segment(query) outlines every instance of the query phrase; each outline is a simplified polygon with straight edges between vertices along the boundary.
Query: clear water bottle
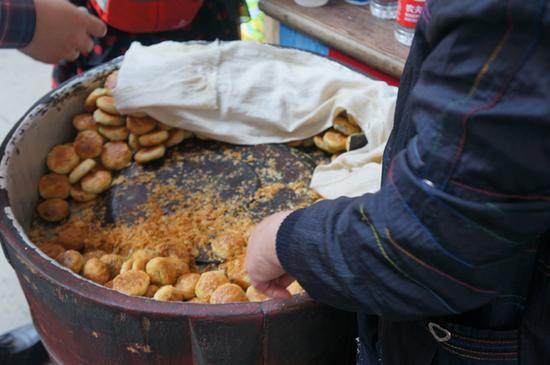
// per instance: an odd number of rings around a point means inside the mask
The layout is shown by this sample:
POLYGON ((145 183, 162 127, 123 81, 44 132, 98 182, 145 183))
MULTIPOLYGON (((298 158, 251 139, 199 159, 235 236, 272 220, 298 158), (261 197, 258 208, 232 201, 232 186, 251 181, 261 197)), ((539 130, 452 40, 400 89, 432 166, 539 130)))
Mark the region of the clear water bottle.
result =
POLYGON ((370 0, 370 11, 373 16, 383 19, 396 19, 397 6, 398 0, 370 0))
POLYGON ((355 5, 367 5, 369 2, 369 0, 344 0, 348 3, 355 5))
POLYGON ((426 0, 398 0, 396 20, 394 35, 396 39, 401 43, 410 46, 412 43, 416 26, 426 2, 426 0))

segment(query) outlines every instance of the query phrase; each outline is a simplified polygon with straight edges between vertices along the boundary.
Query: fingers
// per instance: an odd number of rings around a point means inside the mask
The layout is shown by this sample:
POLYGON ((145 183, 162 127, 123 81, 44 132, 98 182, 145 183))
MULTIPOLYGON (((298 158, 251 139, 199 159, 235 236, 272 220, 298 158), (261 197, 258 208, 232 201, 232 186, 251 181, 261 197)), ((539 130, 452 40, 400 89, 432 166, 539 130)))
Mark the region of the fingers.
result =
POLYGON ((63 59, 67 61, 75 61, 80 55, 80 51, 75 49, 76 50, 73 50, 67 51, 63 59))
POLYGON ((79 49, 82 54, 86 55, 92 51, 94 47, 94 43, 92 39, 89 35, 85 34, 79 41, 78 49, 79 49))
POLYGON ((253 286, 259 291, 273 298, 290 298, 291 295, 286 288, 295 280, 289 275, 284 273, 284 275, 268 282, 252 282, 253 286))
POLYGON ((88 23, 86 27, 86 30, 91 36, 100 37, 100 38, 105 36, 107 32, 107 26, 98 18, 92 15, 88 14, 87 13, 87 17, 88 23))
POLYGON ((273 298, 279 298, 284 299, 291 298, 291 294, 286 290, 286 287, 282 286, 274 281, 270 281, 272 282, 254 284, 254 287, 259 291, 273 298))
POLYGON ((92 51, 94 46, 94 43, 91 37, 85 33, 74 36, 73 41, 67 44, 67 50, 64 59, 67 61, 75 61, 81 54, 86 55, 92 51))
POLYGON ((92 37, 102 37, 107 33, 107 28, 105 24, 100 20, 96 17, 88 13, 86 9, 82 7, 78 9, 81 10, 85 13, 85 17, 87 22, 83 33, 79 40, 78 45, 78 49, 80 53, 86 55, 90 53, 93 49, 95 44, 92 37))
POLYGON ((295 279, 288 274, 286 274, 284 275, 278 279, 281 285, 285 287, 285 288, 289 286, 295 279))

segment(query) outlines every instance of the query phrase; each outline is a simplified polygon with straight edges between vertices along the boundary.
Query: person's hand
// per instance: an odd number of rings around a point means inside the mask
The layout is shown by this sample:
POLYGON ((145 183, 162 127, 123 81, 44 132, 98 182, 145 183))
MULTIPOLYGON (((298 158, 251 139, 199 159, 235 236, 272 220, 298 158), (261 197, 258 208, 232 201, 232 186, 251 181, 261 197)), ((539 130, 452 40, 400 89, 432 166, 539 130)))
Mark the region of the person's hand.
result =
POLYGON ((35 0, 36 14, 36 24, 34 37, 29 45, 25 47, 21 51, 35 59, 47 63, 56 63, 62 60, 73 61, 81 55, 91 52, 94 46, 91 36, 102 37, 107 33, 107 26, 96 17, 64 0, 35 0))
POLYGON ((294 279, 285 272, 279 261, 276 251, 276 237, 278 229, 285 218, 292 212, 290 211, 275 213, 261 221, 254 229, 249 238, 245 265, 253 286, 258 290, 271 297, 278 298, 288 298, 292 295, 285 289, 294 279))

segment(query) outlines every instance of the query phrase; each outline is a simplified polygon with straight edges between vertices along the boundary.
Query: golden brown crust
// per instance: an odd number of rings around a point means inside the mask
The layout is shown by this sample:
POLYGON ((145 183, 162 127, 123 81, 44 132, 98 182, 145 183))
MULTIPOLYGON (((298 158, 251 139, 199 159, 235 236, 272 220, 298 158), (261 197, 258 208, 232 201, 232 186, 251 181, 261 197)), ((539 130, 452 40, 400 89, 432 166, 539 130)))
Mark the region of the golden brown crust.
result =
POLYGON ((130 258, 135 259, 144 259, 148 261, 160 255, 156 249, 148 248, 142 248, 136 250, 131 253, 130 258))
POLYGON ((150 298, 154 298, 153 297, 157 291, 158 291, 160 287, 156 285, 149 285, 146 292, 143 296, 150 298))
POLYGON ((110 96, 102 96, 97 99, 96 104, 99 109, 111 115, 121 115, 121 114, 116 107, 115 101, 114 97, 110 96))
POLYGON ((59 145, 53 147, 49 152, 47 158, 47 165, 50 170, 56 173, 65 175, 70 173, 78 164, 80 160, 73 146, 69 144, 59 145))
POLYGON ((119 127, 113 126, 114 127, 105 126, 101 126, 98 130, 100 134, 106 138, 111 141, 123 141, 127 139, 129 135, 129 132, 127 128, 123 126, 119 127))
POLYGON ((186 260, 176 257, 167 257, 167 258, 172 264, 175 267, 177 274, 178 277, 182 275, 190 272, 189 266, 186 260))
POLYGON ((187 139, 192 138, 193 134, 190 132, 180 129, 173 129, 169 131, 168 132, 169 136, 168 138, 164 143, 164 145, 168 148, 176 145, 180 143, 184 140, 187 139))
POLYGON ((71 187, 70 194, 73 200, 74 200, 81 203, 88 202, 93 200, 97 198, 97 194, 88 193, 81 189, 80 185, 75 185, 71 187))
POLYGON ((93 118, 92 114, 88 113, 81 113, 83 114, 79 114, 74 117, 72 123, 75 129, 79 131, 90 130, 97 130, 98 126, 93 118))
POLYGON ((209 304, 209 300, 205 298, 201 298, 195 297, 187 301, 186 302, 186 303, 199 304, 209 304))
POLYGON ((287 285, 287 290, 288 290, 290 294, 295 295, 305 293, 305 291, 298 282, 298 281, 294 280, 296 281, 292 282, 288 287, 287 285))
POLYGON ((253 286, 249 286, 246 291, 246 295, 249 301, 252 302, 258 302, 265 301, 271 299, 270 297, 259 291, 255 288, 253 286))
POLYGON ((227 259, 233 256, 235 252, 238 247, 244 247, 245 243, 244 238, 241 236, 228 233, 222 233, 210 240, 213 253, 218 257, 223 259, 227 259))
POLYGON ((96 165, 96 162, 92 159, 86 159, 76 166, 70 174, 68 179, 70 184, 74 184, 81 180, 84 176, 94 169, 96 165))
POLYGON ((88 251, 83 254, 84 261, 86 262, 93 258, 97 258, 98 259, 105 255, 106 253, 105 251, 101 250, 90 250, 92 251, 88 251))
POLYGON ((60 199, 65 199, 68 197, 70 190, 70 185, 69 180, 67 176, 54 173, 50 173, 41 177, 39 183, 39 192, 42 198, 47 199, 57 198, 60 199))
POLYGON ((168 140, 169 135, 168 131, 164 130, 159 130, 143 135, 141 135, 138 140, 139 140, 139 144, 144 147, 150 147, 162 144, 163 143, 168 140))
POLYGON ((78 156, 83 159, 94 158, 100 155, 102 150, 103 143, 103 139, 101 135, 96 131, 92 130, 84 130, 86 131, 79 132, 75 140, 74 144, 74 148, 78 156))
POLYGON ((93 114, 93 117, 96 122, 104 126, 124 126, 125 124, 125 120, 123 116, 108 113, 100 109, 96 109, 93 114))
POLYGON ((138 138, 139 138, 136 134, 132 133, 130 133, 128 139, 128 144, 132 150, 134 152, 140 149, 141 149, 138 138))
POLYGON ((338 151, 332 149, 324 142, 323 137, 318 135, 318 136, 313 137, 313 141, 316 147, 323 151, 333 154, 333 153, 337 153, 338 151))
POLYGON ((38 204, 37 211, 40 217, 44 220, 50 222, 58 222, 68 217, 70 212, 69 209, 69 204, 65 200, 59 199, 48 199, 38 204))
POLYGON ((111 170, 120 170, 127 166, 131 163, 132 157, 132 152, 128 146, 125 142, 108 142, 103 146, 103 150, 101 154, 101 161, 105 167, 111 170))
POLYGON ((288 142, 286 144, 291 147, 310 147, 314 145, 313 141, 313 137, 309 138, 307 138, 305 139, 288 142))
POLYGON ((360 132, 361 130, 357 125, 350 122, 346 118, 342 117, 336 117, 333 122, 333 128, 337 131, 347 136, 351 135, 352 134, 360 132))
POLYGON ((69 250, 75 250, 79 251, 83 249, 84 245, 84 240, 86 236, 87 232, 87 225, 83 221, 78 218, 75 218, 62 227, 57 233, 57 242, 65 248, 69 250))
POLYGON ((112 176, 110 172, 106 170, 97 170, 89 173, 81 180, 81 188, 86 192, 94 194, 99 194, 108 189, 112 181, 112 176))
POLYGON ((65 251, 65 248, 59 244, 47 242, 45 243, 41 243, 37 244, 37 247, 45 254, 51 258, 55 259, 65 251))
POLYGON ((359 126, 357 119, 351 114, 347 113, 346 113, 346 117, 347 119, 352 125, 359 126))
POLYGON ((172 284, 177 280, 178 274, 176 266, 167 258, 161 257, 157 257, 150 260, 146 265, 146 270, 147 274, 151 277, 151 282, 160 286, 172 284))
POLYGON ((57 257, 57 261, 62 265, 68 268, 75 273, 79 274, 82 269, 84 264, 84 260, 82 256, 78 251, 72 250, 67 250, 57 257))
POLYGON ((107 265, 100 261, 100 259, 94 257, 87 261, 85 263, 82 269, 82 276, 83 276, 99 284, 103 284, 110 280, 110 274, 107 265))
POLYGON ((158 256, 158 251, 151 249, 139 249, 134 251, 123 264, 121 268, 121 272, 130 271, 145 271, 146 263, 153 258, 158 256))
POLYGON ((105 88, 97 88, 91 92, 85 100, 84 105, 84 109, 89 112, 93 112, 97 105, 96 104, 97 99, 102 96, 108 96, 112 94, 112 90, 105 88))
POLYGON ((240 302, 247 302, 248 299, 245 293, 241 287, 235 284, 231 283, 227 283, 218 287, 212 294, 209 302, 212 304, 218 304, 240 302))
POLYGON ((119 71, 117 69, 107 76, 107 77, 104 83, 104 88, 111 89, 111 90, 115 88, 116 88, 118 76, 119 71))
POLYGON ((329 130, 323 135, 323 140, 330 150, 331 149, 335 153, 345 151, 346 147, 347 137, 344 135, 334 130, 329 130))
POLYGON ((166 149, 164 145, 158 145, 158 146, 140 149, 134 156, 134 160, 138 163, 142 164, 145 163, 162 158, 164 156, 166 149))
POLYGON ((129 116, 126 119, 126 127, 133 133, 138 136, 149 133, 155 129, 157 125, 157 121, 153 118, 149 117, 143 117, 141 118, 129 116))
POLYGON ((174 127, 168 125, 161 122, 158 122, 158 128, 161 130, 168 131, 174 128, 174 127))
POLYGON ((231 260, 226 263, 226 270, 228 278, 233 282, 237 284, 246 290, 247 288, 251 286, 251 281, 245 269, 245 254, 238 256, 231 260))
POLYGON ((119 274, 123 263, 123 257, 119 255, 115 254, 107 254, 100 257, 100 261, 104 263, 107 267, 109 269, 110 277, 114 278, 116 276, 119 274))
POLYGON ((183 293, 184 299, 189 300, 196 296, 195 292, 195 288, 198 281, 201 275, 197 273, 186 273, 179 277, 174 285, 176 289, 180 290, 183 293))
POLYGON ((113 280, 113 289, 117 290, 128 295, 138 296, 142 296, 146 293, 150 283, 150 278, 148 274, 142 271, 128 271, 120 274, 116 276, 113 280))
POLYGON ((120 271, 122 272, 131 271, 145 271, 146 265, 149 260, 148 259, 140 258, 130 258, 123 263, 120 271))
POLYGON ((158 289, 155 294, 154 293, 153 299, 160 301, 182 301, 183 299, 183 293, 171 285, 165 285, 158 289))
POLYGON ((161 250, 162 256, 170 257, 175 258, 182 259, 186 262, 189 262, 192 255, 188 246, 186 245, 170 245, 166 246, 161 250))
POLYGON ((229 279, 225 275, 223 271, 219 270, 215 271, 210 271, 202 273, 195 287, 196 297, 208 299, 217 288, 222 285, 229 282, 229 279))
POLYGON ((147 113, 140 111, 136 111, 134 112, 128 113, 128 115, 133 117, 140 118, 144 118, 148 116, 147 113))

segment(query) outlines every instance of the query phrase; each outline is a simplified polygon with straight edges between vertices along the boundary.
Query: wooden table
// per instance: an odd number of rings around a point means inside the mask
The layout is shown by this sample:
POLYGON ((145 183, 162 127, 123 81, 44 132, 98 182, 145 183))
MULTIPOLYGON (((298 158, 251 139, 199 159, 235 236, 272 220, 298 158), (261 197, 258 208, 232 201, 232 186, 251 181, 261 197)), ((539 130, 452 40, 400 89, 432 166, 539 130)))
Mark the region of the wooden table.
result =
POLYGON ((315 39, 326 45, 331 49, 350 57, 354 60, 391 78, 398 80, 402 73, 409 49, 396 41, 393 36, 394 21, 378 19, 372 16, 368 6, 358 6, 349 4, 341 0, 331 0, 326 6, 314 8, 308 8, 297 5, 293 0, 260 0, 260 9, 265 13, 288 27, 315 39))

